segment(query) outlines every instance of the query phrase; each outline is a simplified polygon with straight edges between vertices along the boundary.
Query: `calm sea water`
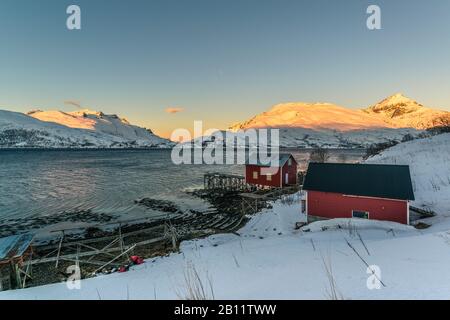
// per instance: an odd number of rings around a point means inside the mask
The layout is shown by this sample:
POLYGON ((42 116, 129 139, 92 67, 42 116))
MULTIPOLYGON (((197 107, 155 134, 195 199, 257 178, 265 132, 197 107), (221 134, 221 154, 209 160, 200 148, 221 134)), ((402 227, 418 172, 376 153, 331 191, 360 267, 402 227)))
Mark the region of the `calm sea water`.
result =
MULTIPOLYGON (((0 223, 16 219, 56 216, 66 212, 89 209, 96 213, 112 214, 119 217, 134 218, 163 215, 161 212, 150 211, 134 203, 137 198, 149 197, 174 201, 183 209, 194 209, 201 210, 208 206, 204 202, 185 193, 186 189, 203 186, 203 173, 214 171, 237 174, 243 174, 243 165, 173 165, 170 159, 171 150, 82 150, 67 151, 31 150, 1 150, 0 155, 0 223)), ((334 158, 349 161, 359 160, 364 152, 360 150, 332 151, 334 158)), ((308 151, 297 150, 292 152, 302 165, 308 157, 308 151)))

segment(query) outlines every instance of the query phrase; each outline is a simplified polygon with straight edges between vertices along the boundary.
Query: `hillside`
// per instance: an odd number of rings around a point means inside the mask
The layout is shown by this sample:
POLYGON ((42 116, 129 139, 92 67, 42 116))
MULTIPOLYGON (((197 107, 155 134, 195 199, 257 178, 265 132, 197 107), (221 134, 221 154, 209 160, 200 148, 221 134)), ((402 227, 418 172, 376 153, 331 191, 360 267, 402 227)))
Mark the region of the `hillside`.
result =
POLYGON ((55 111, 44 112, 36 110, 28 115, 22 113, 0 110, 0 148, 14 148, 18 147, 41 148, 117 148, 140 147, 170 147, 173 143, 155 135, 146 129, 131 125, 115 116, 108 116, 101 113, 92 113, 86 116, 55 111))
POLYGON ((384 151, 380 154, 368 159, 367 162, 372 163, 401 164, 409 165, 412 175, 413 188, 416 198, 414 205, 420 207, 430 209, 437 212, 439 215, 450 216, 450 133, 446 133, 423 139, 419 139, 397 145, 384 151))

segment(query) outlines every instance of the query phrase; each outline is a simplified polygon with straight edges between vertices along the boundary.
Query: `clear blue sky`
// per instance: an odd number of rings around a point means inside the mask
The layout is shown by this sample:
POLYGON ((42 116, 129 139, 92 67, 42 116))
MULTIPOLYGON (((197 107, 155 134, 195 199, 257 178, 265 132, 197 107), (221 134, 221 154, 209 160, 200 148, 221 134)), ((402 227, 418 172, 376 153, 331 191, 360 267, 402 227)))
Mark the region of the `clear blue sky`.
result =
POLYGON ((70 110, 75 108, 62 103, 67 100, 78 100, 84 106, 109 113, 117 113, 140 125, 146 126, 165 136, 176 127, 192 127, 193 119, 205 120, 207 126, 223 128, 234 122, 243 120, 267 109, 273 104, 290 101, 327 101, 351 107, 366 106, 399 91, 427 105, 450 110, 450 0, 417 1, 411 0, 370 1, 362 0, 175 0, 38 0, 1 0, 0 5, 0 109, 27 111, 33 108, 70 110), (369 31, 366 27, 366 9, 369 4, 378 4, 382 11, 382 31, 369 31), (80 5, 82 12, 82 31, 66 30, 66 7, 71 4, 80 5), (166 107, 182 107, 186 111, 176 114, 164 113, 166 107))

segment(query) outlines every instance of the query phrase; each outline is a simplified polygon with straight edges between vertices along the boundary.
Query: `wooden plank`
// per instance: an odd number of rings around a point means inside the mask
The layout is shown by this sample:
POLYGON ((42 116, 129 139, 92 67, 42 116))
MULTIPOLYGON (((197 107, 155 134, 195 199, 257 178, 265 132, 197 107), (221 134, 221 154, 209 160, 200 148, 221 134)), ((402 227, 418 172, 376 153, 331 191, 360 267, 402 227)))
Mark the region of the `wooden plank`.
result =
MULTIPOLYGON (((94 238, 84 239, 76 241, 69 241, 65 243, 62 244, 62 248, 72 246, 77 243, 81 243, 85 244, 94 243, 111 240, 117 239, 117 235, 110 235, 112 236, 108 236, 99 238, 94 238)), ((122 237, 123 238, 130 237, 128 236, 136 235, 141 233, 152 232, 156 231, 158 229, 163 229, 164 225, 162 223, 161 225, 155 226, 148 228, 133 231, 126 233, 123 234, 122 237)), ((38 245, 34 247, 37 248, 44 250, 56 249, 60 246, 57 244, 54 244, 50 245, 38 245)))
MULTIPOLYGON (((63 255, 59 257, 51 257, 42 259, 34 260, 30 263, 33 265, 43 263, 53 262, 57 260, 58 259, 62 260, 67 259, 74 259, 78 256, 79 258, 84 257, 86 257, 94 255, 98 255, 99 250, 94 250, 96 251, 89 251, 71 254, 65 255, 63 255)), ((118 248, 112 248, 104 251, 107 252, 112 252, 119 251, 122 249, 118 248)))
MULTIPOLYGON (((159 242, 168 239, 168 237, 161 237, 159 238, 155 238, 140 242, 137 243, 133 246, 140 246, 159 242)), ((32 265, 36 264, 52 262, 56 261, 57 257, 52 257, 48 258, 30 261, 32 265)), ((80 252, 78 255, 79 258, 84 257, 86 257, 98 254, 99 250, 94 251, 80 252)), ((77 255, 76 252, 75 254, 71 254, 60 256, 60 260, 67 259, 75 259, 77 255)), ((112 248, 105 250, 100 253, 109 252, 107 253, 121 251, 121 248, 112 248)), ((131 247, 129 246, 124 246, 124 249, 126 250, 131 247)))
MULTIPOLYGON (((101 266, 102 265, 106 262, 105 261, 95 260, 79 260, 77 261, 81 264, 89 264, 101 266)), ((62 260, 72 262, 76 262, 76 259, 73 259, 61 257, 60 260, 62 260)), ((119 263, 111 263, 111 265, 118 266, 122 265, 119 263)))
POLYGON ((61 237, 61 240, 60 240, 57 253, 56 262, 55 268, 59 267, 58 266, 59 258, 61 252, 61 248, 64 237, 64 231, 61 237))
POLYGON ((100 267, 96 269, 93 273, 95 273, 107 266, 114 262, 115 260, 119 259, 119 258, 135 248, 137 246, 135 245, 131 246, 131 247, 124 251, 119 255, 106 263, 100 267))

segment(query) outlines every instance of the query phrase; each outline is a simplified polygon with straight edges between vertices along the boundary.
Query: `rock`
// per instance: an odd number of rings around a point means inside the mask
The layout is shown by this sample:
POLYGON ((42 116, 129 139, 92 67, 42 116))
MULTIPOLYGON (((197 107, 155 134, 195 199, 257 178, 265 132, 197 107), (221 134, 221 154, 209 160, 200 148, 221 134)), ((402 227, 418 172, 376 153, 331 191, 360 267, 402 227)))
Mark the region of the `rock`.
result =
POLYGON ((165 200, 154 199, 150 198, 144 198, 140 200, 134 202, 138 204, 146 207, 152 209, 164 212, 173 213, 182 213, 182 212, 173 202, 165 200))

